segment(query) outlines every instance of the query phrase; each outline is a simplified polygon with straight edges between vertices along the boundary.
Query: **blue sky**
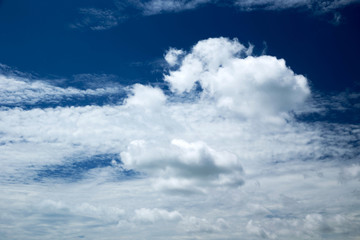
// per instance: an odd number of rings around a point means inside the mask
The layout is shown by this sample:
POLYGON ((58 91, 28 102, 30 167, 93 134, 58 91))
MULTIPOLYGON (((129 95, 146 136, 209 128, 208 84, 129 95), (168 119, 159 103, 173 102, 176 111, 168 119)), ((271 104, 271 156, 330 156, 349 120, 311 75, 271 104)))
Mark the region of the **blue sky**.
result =
POLYGON ((0 5, 0 179, 0 239, 253 239, 358 239, 360 222, 359 213, 360 147, 360 85, 358 68, 360 49, 360 6, 357 0, 316 1, 310 0, 148 0, 64 1, 55 3, 47 1, 1 0, 0 5))

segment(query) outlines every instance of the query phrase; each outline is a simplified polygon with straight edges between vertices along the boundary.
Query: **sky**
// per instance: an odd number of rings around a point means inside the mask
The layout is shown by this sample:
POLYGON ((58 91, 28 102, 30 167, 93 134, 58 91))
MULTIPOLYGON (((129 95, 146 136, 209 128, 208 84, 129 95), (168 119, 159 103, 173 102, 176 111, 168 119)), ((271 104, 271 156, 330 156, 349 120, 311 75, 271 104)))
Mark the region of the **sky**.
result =
POLYGON ((360 81, 359 77, 360 35, 360 5, 358 0, 145 0, 97 0, 48 1, 0 0, 0 239, 119 239, 136 240, 167 239, 178 240, 337 239, 360 240, 360 81))

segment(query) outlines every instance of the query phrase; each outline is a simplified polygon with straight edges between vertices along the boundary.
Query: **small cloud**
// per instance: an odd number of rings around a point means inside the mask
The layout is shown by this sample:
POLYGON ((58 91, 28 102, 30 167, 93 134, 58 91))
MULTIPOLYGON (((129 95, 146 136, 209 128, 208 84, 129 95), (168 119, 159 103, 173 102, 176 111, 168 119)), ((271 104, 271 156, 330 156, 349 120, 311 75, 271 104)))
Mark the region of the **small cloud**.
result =
POLYGON ((81 20, 77 21, 76 23, 70 24, 70 27, 76 29, 88 28, 92 30, 97 31, 107 30, 116 26, 119 24, 120 19, 114 11, 106 9, 88 8, 81 8, 79 11, 82 16, 81 20))
POLYGON ((335 12, 332 20, 331 23, 336 26, 340 24, 341 24, 342 19, 342 15, 338 12, 335 12))
POLYGON ((196 8, 197 7, 204 4, 213 2, 213 0, 152 0, 148 1, 134 1, 137 7, 143 11, 144 15, 151 15, 160 14, 166 12, 177 12, 196 8))
POLYGON ((181 63, 179 62, 181 58, 185 53, 184 51, 180 49, 170 48, 166 53, 164 59, 165 57, 166 62, 172 67, 179 64, 181 63))
POLYGON ((158 221, 179 221, 184 218, 183 217, 178 211, 168 211, 164 209, 160 209, 156 208, 152 209, 144 208, 140 208, 142 209, 136 209, 135 211, 135 215, 133 219, 133 221, 141 222, 146 223, 154 223, 158 221))
MULTIPOLYGON (((189 53, 185 55, 180 65, 172 70, 165 76, 165 80, 169 83, 172 91, 177 94, 194 91, 196 84, 200 85, 202 90, 200 94, 203 100, 210 99, 215 100, 215 104, 221 109, 248 118, 252 117, 276 120, 280 116, 285 116, 287 112, 296 109, 298 106, 303 105, 310 93, 307 79, 302 75, 295 74, 286 64, 284 59, 278 59, 274 57, 265 55, 257 57, 251 56, 253 46, 251 45, 247 48, 243 45, 239 43, 237 39, 232 40, 225 38, 210 38, 198 42, 189 53)), ((179 52, 175 52, 175 50, 170 50, 165 57, 173 61, 179 52)))

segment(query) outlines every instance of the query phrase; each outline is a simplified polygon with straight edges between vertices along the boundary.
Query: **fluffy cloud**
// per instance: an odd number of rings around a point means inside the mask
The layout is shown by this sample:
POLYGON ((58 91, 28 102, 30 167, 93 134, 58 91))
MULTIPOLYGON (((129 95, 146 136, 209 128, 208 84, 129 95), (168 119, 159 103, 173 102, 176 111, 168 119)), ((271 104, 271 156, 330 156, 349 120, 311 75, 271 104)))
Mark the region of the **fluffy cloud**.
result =
POLYGON ((160 88, 154 88, 150 86, 145 86, 140 84, 136 84, 132 87, 131 92, 131 94, 125 101, 126 106, 138 108, 143 108, 146 110, 152 109, 156 109, 160 107, 165 104, 166 98, 166 97, 160 88))
POLYGON ((179 49, 170 48, 166 53, 165 58, 166 62, 171 66, 175 66, 175 65, 179 64, 179 59, 184 53, 184 51, 179 49))
POLYGON ((120 154, 125 166, 131 169, 138 169, 144 171, 157 178, 155 184, 158 188, 171 191, 188 192, 205 191, 204 187, 213 186, 239 186, 243 184, 242 173, 242 168, 239 160, 237 156, 229 152, 222 152, 216 151, 202 142, 189 143, 183 140, 177 139, 173 139, 170 146, 161 147, 149 144, 143 141, 139 140, 131 142, 127 150, 120 154))
POLYGON ((178 93, 188 92, 194 89, 198 81, 202 90, 202 98, 214 100, 216 104, 219 108, 223 108, 247 117, 272 116, 276 116, 295 109, 297 105, 303 103, 310 93, 307 81, 305 77, 301 75, 296 75, 291 69, 287 67, 284 60, 269 56, 262 56, 258 57, 248 56, 248 49, 239 43, 236 39, 231 41, 225 38, 215 38, 201 41, 196 44, 189 53, 185 56, 178 69, 170 71, 165 80, 169 82, 172 90, 178 93))
MULTIPOLYGON (((172 92, 164 91, 157 87, 137 84, 124 88, 127 96, 121 103, 99 106, 40 108, 36 103, 32 109, 8 106, 0 109, 0 159, 2 167, 0 174, 0 235, 10 239, 38 239, 61 238, 112 239, 120 234, 127 239, 180 239, 192 237, 200 239, 260 239, 264 238, 285 239, 319 239, 328 237, 356 239, 359 234, 359 163, 359 126, 355 124, 302 121, 290 114, 326 113, 328 104, 337 109, 353 107, 341 96, 335 107, 322 96, 321 103, 306 104, 319 99, 311 96, 307 81, 302 75, 297 75, 280 59, 270 56, 251 56, 251 51, 236 40, 217 38, 200 41, 188 52, 172 49, 164 56, 171 66, 164 78, 172 92), (64 182, 46 178, 45 173, 39 182, 38 174, 55 171, 60 168, 84 175, 78 182, 64 182), (103 158, 91 158, 95 161, 105 161, 80 170, 72 166, 84 166, 77 162, 100 154, 120 157, 119 161, 103 158), (120 176, 114 168, 137 173, 135 177, 120 176)), ((34 81, 18 77, 2 77, 4 89, 0 97, 3 104, 60 98, 70 92, 74 94, 86 94, 91 91, 57 87, 42 81, 34 81)), ((354 93, 353 98, 358 100, 358 94, 354 93)))

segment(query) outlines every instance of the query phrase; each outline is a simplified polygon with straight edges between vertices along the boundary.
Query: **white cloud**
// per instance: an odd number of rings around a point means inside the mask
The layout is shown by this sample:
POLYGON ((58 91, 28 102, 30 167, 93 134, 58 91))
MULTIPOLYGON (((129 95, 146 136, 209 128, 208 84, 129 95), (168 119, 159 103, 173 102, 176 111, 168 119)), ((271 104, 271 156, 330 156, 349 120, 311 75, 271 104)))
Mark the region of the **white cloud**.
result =
POLYGON ((186 10, 193 9, 203 4, 212 2, 212 0, 151 0, 149 1, 133 1, 143 12, 146 15, 150 15, 159 14, 165 12, 176 12, 186 10))
POLYGON ((255 57, 246 55, 247 49, 236 40, 231 40, 224 38, 214 38, 201 41, 195 45, 190 53, 186 55, 177 70, 170 71, 168 75, 165 76, 165 80, 169 82, 172 90, 178 93, 189 92, 195 88, 195 83, 198 81, 202 89, 202 98, 214 100, 218 107, 234 112, 246 117, 277 116, 280 114, 296 109, 297 105, 303 103, 310 93, 307 81, 304 76, 294 74, 292 70, 287 67, 284 60, 269 56, 265 56, 255 57))
POLYGON ((28 104, 32 105, 41 102, 46 102, 50 103, 57 102, 62 99, 67 98, 77 97, 92 96, 98 96, 119 93, 125 91, 117 87, 110 87, 91 89, 81 90, 73 87, 63 88, 52 85, 44 81, 38 80, 31 80, 25 79, 21 77, 0 75, 0 96, 1 94, 0 103, 2 105, 19 105, 28 104))
MULTIPOLYGON (((168 94, 156 87, 137 84, 127 88, 128 98, 116 105, 20 109, 22 108, 0 108, 0 160, 2 168, 0 175, 0 234, 6 239, 75 239, 80 237, 88 239, 114 239, 121 235, 125 239, 181 239, 193 237, 199 239, 260 239, 264 237, 280 239, 320 239, 331 235, 335 239, 356 239, 359 234, 359 159, 358 148, 360 130, 357 124, 296 121, 287 111, 309 112, 316 111, 326 115, 324 107, 332 104, 322 96, 320 105, 313 104, 305 111, 306 99, 310 94, 306 79, 296 74, 281 60, 268 56, 252 57, 246 47, 235 40, 220 38, 199 41, 165 77, 174 93, 168 94), (97 171, 93 169, 79 181, 66 183, 44 177, 40 183, 36 178, 38 172, 56 166, 76 166, 81 156, 87 158, 98 154, 118 154, 124 164, 109 164, 97 171), (117 179, 117 172, 111 170, 122 167, 140 172, 138 177, 117 179), (184 67, 190 60, 197 63, 194 70, 184 67), (197 72, 197 79, 190 79, 190 72, 197 72), (224 104, 223 98, 228 98, 230 103, 224 104), (194 89, 195 84, 200 84, 200 89, 194 89), (175 76, 177 71, 183 78, 175 76)), ((34 82, 23 78, 2 78, 5 89, 13 93, 0 95, 0 101, 14 103, 49 98, 49 94, 62 96, 71 90, 50 85, 43 81, 34 82)), ((336 109, 353 107, 344 103, 347 98, 340 97, 336 109)), ((75 89, 73 94, 84 94, 83 90, 75 89)), ((71 173, 88 171, 74 168, 71 173)), ((357 99, 359 94, 353 93, 352 98, 357 99)), ((316 97, 307 100, 316 101, 316 97)))
POLYGON ((165 58, 166 62, 171 66, 174 66, 179 64, 179 59, 185 52, 183 50, 171 48, 166 52, 165 58))
POLYGON ((131 107, 139 108, 143 108, 146 110, 152 110, 157 109, 163 105, 164 105, 166 101, 166 97, 162 91, 162 90, 158 88, 154 88, 150 86, 145 86, 140 84, 136 84, 132 87, 131 91, 132 93, 125 101, 125 105, 131 107))
POLYGON ((143 171, 156 178, 155 185, 158 189, 173 191, 188 192, 205 191, 207 187, 226 186, 239 186, 243 184, 242 173, 242 168, 239 160, 237 156, 229 152, 221 151, 216 151, 208 146, 203 142, 199 142, 189 143, 183 140, 177 139, 172 139, 171 144, 159 147, 153 144, 148 144, 144 141, 139 140, 131 142, 127 150, 121 153, 121 158, 125 166, 131 169, 138 169, 143 171))
POLYGON ((134 220, 143 222, 148 223, 153 223, 157 221, 178 221, 182 219, 183 217, 179 212, 175 211, 168 211, 164 209, 158 209, 156 208, 152 209, 143 208, 139 209, 136 209, 135 212, 134 220))
POLYGON ((56 201, 48 199, 41 201, 39 205, 40 210, 50 213, 65 213, 69 212, 72 214, 81 216, 86 217, 94 218, 107 223, 117 223, 124 217, 125 213, 123 209, 115 207, 103 206, 95 206, 86 202, 73 206, 68 205, 60 201, 56 201))
POLYGON ((141 9, 145 15, 149 15, 160 14, 166 12, 176 12, 193 9, 206 4, 222 5, 226 4, 229 6, 233 6, 243 11, 249 11, 261 9, 266 10, 281 10, 299 8, 308 9, 317 13, 324 13, 333 11, 351 4, 359 2, 358 0, 337 0, 333 1, 325 0, 318 1, 314 0, 236 0, 228 1, 224 4, 222 1, 210 0, 152 0, 143 2, 137 1, 131 1, 134 5, 141 9))
POLYGON ((144 1, 136 0, 129 0, 125 1, 114 1, 114 4, 118 9, 103 9, 90 7, 86 8, 80 8, 79 12, 81 16, 78 20, 71 24, 70 27, 76 29, 90 29, 96 31, 108 30, 115 27, 125 19, 129 17, 129 12, 132 12, 136 16, 136 12, 138 11, 145 16, 178 12, 195 9, 208 4, 216 6, 222 6, 232 7, 242 11, 266 10, 270 11, 274 11, 290 9, 305 9, 314 13, 315 14, 326 14, 328 13, 335 14, 331 22, 335 25, 339 24, 341 20, 341 15, 337 10, 360 1, 358 0, 275 0, 233 0, 222 2, 224 1, 212 0, 148 0, 144 1))

